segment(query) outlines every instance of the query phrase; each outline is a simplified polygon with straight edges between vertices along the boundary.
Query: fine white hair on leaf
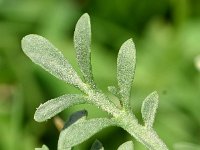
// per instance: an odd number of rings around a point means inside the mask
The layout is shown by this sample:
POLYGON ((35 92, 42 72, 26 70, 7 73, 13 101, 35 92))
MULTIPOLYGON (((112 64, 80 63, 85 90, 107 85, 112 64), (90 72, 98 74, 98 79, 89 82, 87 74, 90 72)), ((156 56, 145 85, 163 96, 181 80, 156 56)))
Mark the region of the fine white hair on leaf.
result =
POLYGON ((67 60, 57 48, 51 44, 48 40, 43 37, 38 35, 31 34, 26 36, 22 39, 22 48, 25 54, 35 63, 39 65, 44 69, 49 72, 56 77, 68 83, 78 87, 81 88, 83 88, 82 82, 76 72, 67 60))

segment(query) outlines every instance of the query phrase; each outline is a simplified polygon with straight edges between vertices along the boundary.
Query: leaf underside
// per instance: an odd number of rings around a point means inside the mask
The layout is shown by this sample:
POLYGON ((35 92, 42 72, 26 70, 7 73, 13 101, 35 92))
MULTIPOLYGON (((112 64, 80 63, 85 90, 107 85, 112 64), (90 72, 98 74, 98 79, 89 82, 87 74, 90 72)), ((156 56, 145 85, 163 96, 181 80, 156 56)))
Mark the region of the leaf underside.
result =
POLYGON ((53 117, 62 111, 67 108, 78 104, 82 104, 87 102, 85 97, 83 95, 77 94, 68 94, 52 99, 43 104, 40 105, 37 109, 35 113, 34 118, 36 121, 41 122, 45 121, 53 117))
POLYGON ((145 99, 143 102, 141 110, 142 116, 143 119, 146 127, 148 128, 152 128, 154 121, 156 112, 158 105, 159 99, 158 101, 158 96, 157 92, 152 92, 154 93, 149 94, 145 99))
POLYGON ((61 131, 58 142, 58 150, 63 150, 67 148, 72 147, 76 145, 81 143, 89 138, 93 135, 98 132, 104 128, 108 127, 109 126, 114 125, 114 123, 112 120, 105 118, 99 118, 95 119, 85 120, 78 121, 73 124, 67 128, 62 131, 61 131))

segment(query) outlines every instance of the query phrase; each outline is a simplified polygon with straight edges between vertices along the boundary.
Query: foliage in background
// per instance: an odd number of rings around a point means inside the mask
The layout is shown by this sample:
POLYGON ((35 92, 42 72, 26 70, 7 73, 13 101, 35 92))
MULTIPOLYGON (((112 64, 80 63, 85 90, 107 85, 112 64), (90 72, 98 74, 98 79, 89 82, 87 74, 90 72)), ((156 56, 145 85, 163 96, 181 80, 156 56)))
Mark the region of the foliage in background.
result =
MULTIPOLYGON (((137 71, 134 82, 134 91, 132 96, 139 101, 134 101, 134 112, 138 118, 142 118, 139 114, 142 100, 145 96, 154 89, 157 89, 161 99, 159 112, 155 124, 155 128, 161 137, 171 149, 174 143, 184 141, 199 144, 200 138, 199 100, 200 94, 200 74, 194 64, 194 60, 200 53, 200 44, 199 46, 200 33, 199 29, 200 23, 200 1, 196 0, 180 0, 170 1, 164 0, 161 4, 158 0, 150 4, 147 0, 143 1, 130 0, 120 1, 116 0, 112 1, 104 1, 98 0, 86 1, 71 0, 67 1, 43 0, 45 1, 25 0, 0 0, 0 33, 1 37, 0 42, 0 132, 4 138, 0 138, 0 149, 5 150, 12 150, 33 149, 36 145, 40 146, 43 143, 48 143, 49 148, 55 149, 56 145, 55 137, 59 135, 51 121, 39 125, 32 120, 35 109, 40 102, 63 94, 67 91, 71 93, 79 92, 74 88, 69 87, 45 73, 39 68, 30 63, 21 51, 20 44, 20 39, 28 33, 35 33, 47 37, 62 50, 77 71, 77 66, 73 50, 72 35, 77 18, 85 11, 90 13, 92 17, 93 31, 93 43, 92 47, 93 51, 92 62, 94 75, 98 85, 105 91, 107 86, 116 84, 115 78, 116 70, 115 65, 118 48, 128 37, 133 37, 137 44, 138 54, 137 71), (101 80, 108 81, 102 84, 101 80), (23 138, 25 144, 20 142, 23 138)), ((122 143, 128 140, 132 140, 131 137, 122 130, 115 128, 109 128, 96 135, 85 143, 81 144, 77 149, 89 149, 95 139, 98 138, 103 144, 105 148, 111 149, 112 145, 116 145, 115 150, 122 143), (117 139, 111 140, 113 136, 117 139)), ((92 108, 86 104, 82 106, 76 106, 62 113, 61 116, 66 117, 71 113, 75 111, 86 107, 89 111, 89 118, 94 117, 103 117, 107 116, 96 108, 92 108)), ((136 149, 144 149, 140 144, 134 141, 134 145, 136 149)))

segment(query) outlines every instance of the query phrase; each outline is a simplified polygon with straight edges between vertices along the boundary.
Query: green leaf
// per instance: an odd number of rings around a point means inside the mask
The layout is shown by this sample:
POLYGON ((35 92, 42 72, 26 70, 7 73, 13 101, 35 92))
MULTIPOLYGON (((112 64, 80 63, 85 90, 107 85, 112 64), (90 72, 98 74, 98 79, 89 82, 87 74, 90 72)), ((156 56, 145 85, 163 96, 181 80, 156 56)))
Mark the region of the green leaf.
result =
POLYGON ((95 141, 92 145, 91 149, 89 150, 104 150, 104 148, 102 144, 99 140, 95 140, 95 141))
POLYGON ((46 120, 51 118, 55 116, 55 115, 59 113, 63 110, 67 108, 78 104, 82 104, 87 102, 85 97, 83 95, 75 94, 68 94, 52 99, 43 104, 38 107, 35 113, 34 118, 36 121, 41 122, 46 121, 46 120))
POLYGON ((58 49, 53 46, 48 40, 43 37, 38 35, 31 34, 26 36, 22 39, 22 48, 25 54, 35 63, 39 65, 47 71, 49 72, 56 77, 68 83, 78 87, 82 89, 85 88, 82 86, 84 86, 80 78, 77 74, 76 72, 69 63, 64 57, 58 49))
POLYGON ((103 129, 107 127, 116 124, 111 119, 103 118, 99 118, 97 119, 83 120, 75 122, 75 123, 71 125, 67 128, 66 128, 62 131, 61 132, 59 137, 58 146, 58 150, 63 150, 76 145, 83 142, 84 141, 88 139, 96 133, 103 129))
POLYGON ((49 150, 49 148, 45 145, 43 145, 42 148, 35 148, 35 150, 49 150))
POLYGON ((129 104, 129 100, 131 87, 133 81, 135 69, 136 59, 136 55, 135 46, 132 40, 133 39, 129 39, 122 45, 119 51, 117 61, 117 75, 119 90, 120 90, 119 92, 122 98, 122 102, 125 106, 126 108, 129 104))
POLYGON ((86 13, 81 16, 81 17, 78 21, 76 25, 76 26, 74 34, 74 45, 76 50, 76 54, 78 62, 78 64, 86 82, 90 84, 90 85, 94 85, 93 80, 92 70, 91 61, 91 48, 90 50, 91 42, 91 31, 90 18, 88 14, 86 13))
POLYGON ((159 100, 158 99, 158 95, 156 91, 147 96, 143 102, 141 110, 142 114, 142 118, 143 118, 145 125, 148 128, 152 128, 154 121, 156 112, 158 105, 159 100))
POLYGON ((134 146, 132 141, 128 141, 119 146, 120 147, 116 150, 134 150, 134 146))

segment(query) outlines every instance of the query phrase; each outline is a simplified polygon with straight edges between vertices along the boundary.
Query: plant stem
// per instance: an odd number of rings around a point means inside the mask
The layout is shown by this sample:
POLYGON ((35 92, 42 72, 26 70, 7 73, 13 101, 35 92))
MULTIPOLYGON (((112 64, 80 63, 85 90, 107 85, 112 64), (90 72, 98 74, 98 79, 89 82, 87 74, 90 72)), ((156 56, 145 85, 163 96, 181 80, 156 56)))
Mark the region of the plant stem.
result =
POLYGON ((136 139, 147 147, 148 149, 153 150, 168 150, 167 146, 164 143, 158 136, 154 130, 150 128, 148 128, 139 124, 137 120, 134 115, 131 114, 124 111, 121 111, 121 113, 116 119, 118 120, 116 120, 120 127, 121 127, 134 137, 136 139))
POLYGON ((97 106, 101 108, 103 110, 107 112, 113 116, 116 116, 119 112, 120 111, 115 105, 112 101, 110 101, 108 97, 99 90, 98 91, 94 90, 93 90, 91 91, 90 91, 88 95, 90 100, 97 106))
POLYGON ((164 143, 158 136, 155 131, 151 128, 148 128, 139 124, 136 117, 134 115, 130 109, 130 111, 122 109, 117 108, 112 101, 110 101, 108 97, 105 95, 99 90, 86 90, 89 98, 91 102, 92 102, 103 110, 109 113, 113 116, 113 120, 117 123, 118 126, 123 128, 125 130, 132 136, 147 147, 148 149, 153 150, 168 150, 167 146, 164 143))

